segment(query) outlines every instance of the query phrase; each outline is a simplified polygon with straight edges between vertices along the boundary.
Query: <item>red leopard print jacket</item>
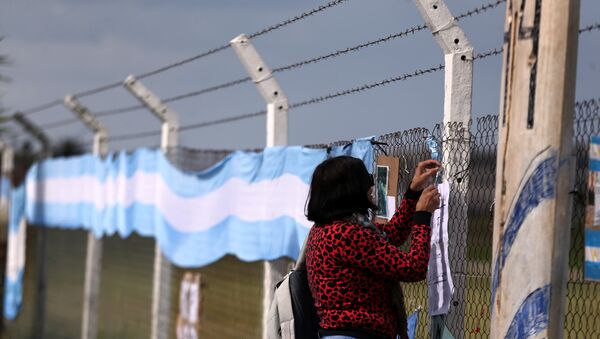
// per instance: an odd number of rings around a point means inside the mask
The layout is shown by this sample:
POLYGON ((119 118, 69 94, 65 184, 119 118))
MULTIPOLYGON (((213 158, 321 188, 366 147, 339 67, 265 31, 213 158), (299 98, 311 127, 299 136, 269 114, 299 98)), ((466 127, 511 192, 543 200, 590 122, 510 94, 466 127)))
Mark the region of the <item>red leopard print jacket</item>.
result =
POLYGON ((306 251, 306 264, 310 288, 320 320, 320 327, 324 329, 360 329, 375 333, 388 338, 396 338, 397 328, 396 312, 393 305, 391 295, 393 285, 399 281, 413 282, 425 279, 429 257, 431 232, 430 228, 431 212, 415 212, 415 205, 421 193, 408 190, 404 196, 402 203, 388 224, 377 226, 387 234, 389 240, 385 240, 373 231, 362 226, 341 221, 325 225, 314 225, 309 233, 306 251), (412 234, 412 243, 407 254, 398 248, 407 238, 412 234))

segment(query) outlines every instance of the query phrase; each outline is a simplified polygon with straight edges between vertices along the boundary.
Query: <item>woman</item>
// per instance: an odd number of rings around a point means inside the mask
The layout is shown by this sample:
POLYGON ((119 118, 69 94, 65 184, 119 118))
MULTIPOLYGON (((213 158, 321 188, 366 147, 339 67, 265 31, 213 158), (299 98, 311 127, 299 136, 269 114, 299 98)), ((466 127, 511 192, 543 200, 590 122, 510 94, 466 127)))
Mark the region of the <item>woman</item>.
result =
POLYGON ((425 279, 429 257, 431 232, 430 223, 432 212, 439 207, 439 193, 431 184, 432 178, 442 165, 433 159, 419 163, 414 177, 397 211, 386 225, 373 225, 368 218, 368 213, 376 208, 370 199, 374 181, 361 160, 344 156, 326 160, 316 168, 311 182, 307 213, 307 218, 315 223, 309 234, 306 249, 306 264, 310 288, 320 320, 320 337, 331 339, 353 338, 362 339, 395 339, 400 330, 397 318, 398 311, 394 306, 393 295, 399 281, 412 282, 425 279), (403 252, 398 248, 410 235, 412 236, 412 243, 408 252, 403 252))

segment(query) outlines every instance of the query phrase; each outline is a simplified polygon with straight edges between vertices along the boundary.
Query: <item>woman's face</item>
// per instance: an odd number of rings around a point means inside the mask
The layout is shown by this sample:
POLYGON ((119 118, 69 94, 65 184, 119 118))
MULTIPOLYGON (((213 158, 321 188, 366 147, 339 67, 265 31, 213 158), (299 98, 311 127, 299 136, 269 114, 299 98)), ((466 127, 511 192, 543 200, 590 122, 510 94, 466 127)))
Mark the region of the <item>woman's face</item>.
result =
POLYGON ((375 187, 376 186, 372 185, 367 192, 369 201, 370 201, 374 204, 377 205, 377 200, 376 202, 374 191, 375 187))

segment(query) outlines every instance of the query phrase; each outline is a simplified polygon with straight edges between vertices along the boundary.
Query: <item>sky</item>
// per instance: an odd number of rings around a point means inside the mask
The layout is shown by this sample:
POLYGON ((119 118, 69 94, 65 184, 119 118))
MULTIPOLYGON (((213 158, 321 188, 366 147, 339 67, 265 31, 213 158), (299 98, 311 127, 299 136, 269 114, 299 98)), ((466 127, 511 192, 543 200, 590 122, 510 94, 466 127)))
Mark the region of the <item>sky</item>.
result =
MULTIPOLYGON (((27 109, 64 96, 124 79, 130 74, 140 74, 225 44, 241 33, 249 34, 325 3, 321 1, 264 0, 260 1, 223 0, 216 1, 96 0, 79 1, 69 0, 0 0, 0 53, 10 57, 10 65, 0 68, 1 74, 11 77, 11 81, 0 85, 0 102, 8 113, 27 109)), ((418 127, 430 128, 442 120, 444 79, 442 71, 317 104, 289 110, 289 144, 300 145, 323 143, 388 133, 418 127)), ((423 21, 412 0, 354 0, 340 5, 252 40, 254 45, 270 68, 279 67, 399 32, 423 21)), ((443 63, 443 54, 429 31, 424 31, 336 58, 274 75, 291 103, 396 76, 443 63)), ((229 49, 143 80, 144 85, 163 98, 197 90, 247 76, 233 50, 229 49)), ((170 103, 169 107, 178 113, 181 126, 260 111, 267 106, 252 82, 201 96, 170 103)), ((264 147, 266 139, 266 118, 262 116, 180 133, 180 145, 199 149, 251 149, 264 147)), ((497 56, 476 61, 474 67, 473 118, 498 112, 502 58, 497 56)), ((159 136, 111 142, 109 137, 160 129, 158 120, 145 109, 100 119, 108 129, 110 151, 158 145, 159 136)), ((579 100, 600 97, 600 31, 580 35, 576 95, 579 100)), ((461 20, 460 24, 477 53, 502 46, 505 5, 477 16, 461 20)), ((138 103, 123 87, 80 99, 93 112, 133 105, 138 103)), ((79 122, 46 131, 52 141, 72 136, 88 144, 91 140, 91 133, 79 122)), ((33 122, 43 125, 71 118, 74 114, 60 106, 30 116, 33 122)), ((580 26, 600 22, 600 0, 581 0, 580 26)), ((454 15, 495 0, 446 0, 447 5, 454 15)), ((12 124, 13 143, 22 142, 27 136, 12 124)))

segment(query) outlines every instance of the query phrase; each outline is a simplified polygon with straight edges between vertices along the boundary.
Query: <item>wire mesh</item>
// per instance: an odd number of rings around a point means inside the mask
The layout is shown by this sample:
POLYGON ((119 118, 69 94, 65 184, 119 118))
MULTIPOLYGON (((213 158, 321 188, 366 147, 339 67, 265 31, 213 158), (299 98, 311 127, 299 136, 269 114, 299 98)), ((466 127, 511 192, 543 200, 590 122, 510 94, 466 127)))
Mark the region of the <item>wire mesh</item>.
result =
MULTIPOLYGON (((430 129, 419 128, 382 135, 375 140, 382 144, 376 148, 376 154, 398 157, 400 161, 398 192, 404 192, 408 186, 417 163, 431 156, 423 140, 430 134, 439 141, 448 167, 444 175, 452 184, 455 195, 451 197, 450 255, 456 289, 454 309, 460 309, 464 316, 450 314, 445 321, 457 336, 468 338, 487 338, 490 334, 490 294, 492 237, 498 119, 495 114, 479 118, 466 126, 459 124, 437 125, 430 129)), ((171 294, 162 296, 170 299, 170 313, 162 316, 170 319, 169 337, 175 338, 175 327, 179 306, 180 283, 184 272, 200 272, 202 277, 202 298, 200 316, 200 337, 213 338, 259 338, 261 329, 263 264, 259 262, 245 263, 229 255, 216 262, 200 269, 171 268, 171 294)), ((148 337, 150 333, 154 252, 154 240, 133 235, 125 239, 116 236, 105 238, 100 297, 99 337, 121 338, 148 337)), ((600 285, 583 281, 583 233, 585 210, 583 192, 586 185, 590 136, 600 134, 600 101, 593 99, 576 103, 574 119, 574 143, 576 158, 576 180, 573 192, 573 216, 565 317, 565 338, 591 338, 600 336, 600 285)), ((86 233, 82 231, 48 229, 46 264, 47 286, 45 333, 51 338, 74 338, 79 336, 82 304, 86 233)), ((15 321, 5 323, 5 338, 34 338, 36 305, 37 301, 36 266, 41 262, 36 243, 40 233, 39 227, 30 227, 28 233, 23 310, 15 321)), ((178 147, 168 150, 169 159, 181 170, 192 173, 206 169, 226 157, 231 151, 197 150, 178 147)), ((430 322, 427 312, 427 283, 403 283, 406 308, 408 312, 421 308, 417 338, 428 337, 430 322)), ((348 141, 339 141, 331 144, 342 145, 348 141)))

